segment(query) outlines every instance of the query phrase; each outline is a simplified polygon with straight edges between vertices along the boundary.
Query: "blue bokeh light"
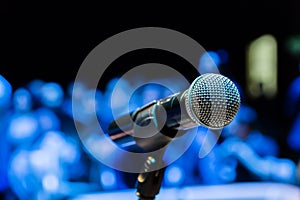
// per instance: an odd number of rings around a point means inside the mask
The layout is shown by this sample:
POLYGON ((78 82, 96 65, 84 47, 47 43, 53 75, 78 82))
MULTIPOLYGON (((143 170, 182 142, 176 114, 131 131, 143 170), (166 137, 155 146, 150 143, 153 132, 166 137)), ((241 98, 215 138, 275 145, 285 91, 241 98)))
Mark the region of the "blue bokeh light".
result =
POLYGON ((251 147, 258 155, 263 156, 279 156, 279 146, 275 139, 270 136, 264 135, 260 132, 258 131, 252 131, 249 135, 246 140, 246 143, 250 145, 251 147))
POLYGON ((100 172, 100 177, 101 185, 104 190, 109 190, 116 189, 117 187, 117 179, 116 174, 113 170, 109 169, 105 169, 100 172))
MULTIPOLYGON (((114 118, 127 113, 127 108, 131 111, 152 101, 167 97, 173 93, 162 85, 152 83, 141 86, 130 96, 129 92, 133 88, 127 80, 116 78, 110 81, 105 90, 91 89, 80 83, 70 83, 65 94, 62 86, 54 82, 46 82, 37 79, 32 81, 25 87, 16 88, 13 92, 9 83, 0 78, 0 90, 6 94, 0 93, 0 109, 5 112, 0 112, 0 132, 5 133, 0 136, 0 162, 0 190, 4 192, 8 187, 18 199, 48 199, 65 198, 76 195, 85 191, 109 192, 127 188, 130 181, 129 175, 122 176, 123 173, 102 165, 83 149, 73 123, 73 112, 79 112, 77 121, 83 126, 89 127, 92 123, 93 115, 97 115, 100 124, 108 125, 114 118), (111 115, 114 108, 117 116, 111 115)), ((276 141, 257 130, 246 129, 259 119, 255 110, 242 104, 236 119, 222 132, 223 140, 219 143, 214 143, 216 136, 205 127, 198 127, 198 132, 194 141, 184 154, 173 163, 167 166, 163 180, 163 189, 170 187, 180 188, 185 186, 233 183, 237 181, 240 164, 244 166, 248 171, 263 181, 273 181, 294 184, 296 175, 296 165, 292 160, 278 158, 280 151, 276 141), (199 150, 205 145, 209 146, 207 156, 199 158, 199 150), (236 131, 248 130, 244 138, 240 138, 236 131), (235 129, 243 124, 244 128, 235 129), (208 134, 208 140, 204 140, 208 134)), ((95 140, 99 133, 95 132, 89 135, 88 142, 90 146, 109 159, 116 160, 122 159, 121 157, 115 158, 115 150, 104 141, 95 140)), ((208 64, 206 69, 226 63, 227 51, 219 50, 215 52, 211 51, 203 57, 203 64, 208 64)), ((288 138, 288 143, 292 149, 299 151, 300 141, 298 132, 300 122, 295 121, 288 138)), ((181 88, 181 84, 167 80, 163 80, 164 83, 173 84, 181 88)), ((293 97, 296 101, 298 97, 296 92, 293 97)), ((167 153, 171 156, 172 152, 167 149, 167 153)))
POLYGON ((37 109, 34 112, 38 121, 41 132, 44 132, 52 130, 60 130, 61 126, 61 122, 59 118, 56 113, 52 110, 45 107, 41 107, 37 109))
POLYGON ((27 89, 23 88, 19 88, 14 92, 13 97, 13 103, 15 111, 21 112, 25 112, 30 111, 30 110, 32 107, 32 98, 30 93, 27 89))
POLYGON ((1 108, 0 112, 3 108, 7 108, 11 105, 10 104, 12 93, 12 87, 10 83, 2 76, 0 74, 0 110, 1 108))
POLYGON ((129 102, 129 110, 132 111, 149 103, 155 100, 158 100, 166 97, 170 94, 171 94, 170 90, 162 85, 155 83, 150 83, 143 85, 135 90, 131 96, 129 102))
POLYGON ((183 184, 185 177, 186 179, 184 170, 181 166, 175 165, 171 165, 166 168, 164 180, 164 185, 170 187, 174 187, 179 186, 183 184))
POLYGON ((32 80, 28 83, 26 87, 27 87, 30 93, 32 94, 35 101, 39 99, 41 94, 41 90, 43 86, 46 83, 42 80, 38 79, 33 79, 35 80, 32 80))
POLYGON ((199 62, 198 69, 201 74, 208 73, 218 72, 218 68, 220 64, 220 58, 218 54, 216 52, 212 51, 208 51, 204 53, 203 53, 200 58, 199 62))
POLYGON ((39 125, 35 115, 31 113, 27 113, 25 114, 16 114, 12 116, 8 126, 7 133, 7 134, 9 141, 15 144, 24 144, 32 142, 38 135, 39 133, 39 125))
POLYGON ((103 122, 108 124, 116 118, 121 116, 125 114, 129 110, 129 106, 127 103, 129 102, 130 98, 128 91, 130 91, 131 87, 127 80, 120 78, 116 77, 118 78, 114 78, 109 81, 103 94, 103 100, 100 108, 101 112, 100 119, 104 121, 103 122))
POLYGON ((60 106, 62 104, 64 96, 64 92, 62 87, 57 83, 53 82, 48 82, 50 83, 46 83, 42 86, 40 95, 40 99, 43 105, 47 106, 51 108, 55 108, 60 106))

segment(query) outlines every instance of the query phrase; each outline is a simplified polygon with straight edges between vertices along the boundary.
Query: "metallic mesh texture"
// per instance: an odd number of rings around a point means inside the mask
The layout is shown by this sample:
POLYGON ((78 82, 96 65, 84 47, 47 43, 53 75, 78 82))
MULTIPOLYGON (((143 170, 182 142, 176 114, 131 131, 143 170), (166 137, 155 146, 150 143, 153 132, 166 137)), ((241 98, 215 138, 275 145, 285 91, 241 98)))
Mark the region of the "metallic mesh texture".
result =
POLYGON ((185 102, 188 113, 192 120, 196 122, 197 124, 205 126, 212 129, 218 129, 223 127, 228 124, 233 120, 237 113, 240 106, 240 95, 238 90, 235 84, 231 80, 224 76, 219 74, 208 73, 202 75, 195 79, 186 93, 185 102))

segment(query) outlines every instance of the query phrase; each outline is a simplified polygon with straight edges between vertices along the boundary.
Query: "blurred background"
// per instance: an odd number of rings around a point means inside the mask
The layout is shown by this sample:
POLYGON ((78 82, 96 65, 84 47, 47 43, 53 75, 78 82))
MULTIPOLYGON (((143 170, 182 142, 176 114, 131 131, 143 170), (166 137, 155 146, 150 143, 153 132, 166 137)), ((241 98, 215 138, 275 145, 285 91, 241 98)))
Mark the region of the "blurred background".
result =
MULTIPOLYGON (((221 186, 237 183, 278 183, 299 188, 300 130, 300 1, 249 1, 234 2, 220 1, 200 2, 196 5, 174 3, 167 4, 144 2, 138 4, 92 5, 79 3, 71 5, 21 4, 5 1, 0 3, 0 130, 0 186, 1 198, 6 200, 23 199, 72 199, 84 194, 104 194, 108 192, 112 195, 135 188, 137 174, 124 173, 107 167, 95 159, 83 148, 74 126, 71 106, 72 90, 78 97, 86 96, 86 101, 78 102, 78 110, 82 110, 82 119, 77 119, 87 127, 94 104, 101 124, 104 128, 113 120, 111 110, 117 108, 120 115, 124 113, 124 102, 118 101, 110 106, 110 97, 115 84, 123 74, 136 66, 147 63, 161 63, 172 67, 185 76, 189 81, 193 81, 199 74, 186 60, 169 52, 152 49, 136 50, 120 57, 109 66, 99 82, 96 98, 90 95, 89 87, 79 84, 73 84, 78 70, 83 61, 90 51, 104 40, 120 32, 133 28, 150 26, 163 27, 176 30, 196 40, 208 52, 199 58, 199 68, 211 70, 212 59, 220 72, 235 82, 239 88, 242 99, 242 104, 238 114, 232 123, 224 129, 218 143, 206 157, 199 159, 198 154, 206 129, 199 127, 197 136, 186 153, 167 168, 162 184, 163 188, 191 188, 195 186, 221 186)), ((126 92, 131 89, 133 81, 143 81, 143 76, 135 80, 121 79, 118 92, 120 99, 130 98, 130 110, 134 109, 152 100, 166 97, 172 93, 166 88, 159 85, 150 84, 140 88, 129 98, 126 92)), ((173 77, 164 77, 162 81, 177 84, 173 77)), ((179 91, 186 90, 185 85, 178 83, 177 87, 179 91)))

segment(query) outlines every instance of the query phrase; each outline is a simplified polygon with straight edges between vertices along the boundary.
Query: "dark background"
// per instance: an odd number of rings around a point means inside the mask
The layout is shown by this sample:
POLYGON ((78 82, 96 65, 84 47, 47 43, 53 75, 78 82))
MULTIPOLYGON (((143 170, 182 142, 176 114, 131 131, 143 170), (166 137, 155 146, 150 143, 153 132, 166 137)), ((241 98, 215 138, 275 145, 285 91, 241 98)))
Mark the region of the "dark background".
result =
MULTIPOLYGON (((261 98, 257 99, 252 99, 246 96, 247 103, 253 106, 259 114, 260 126, 263 132, 271 135, 279 141, 283 148, 282 156, 292 156, 286 146, 285 141, 291 123, 290 119, 285 118, 283 114, 284 108, 283 103, 287 88, 293 79, 299 75, 298 66, 299 59, 290 55, 286 48, 286 40, 291 35, 300 33, 300 1, 246 1, 212 1, 206 2, 200 1, 196 4, 171 2, 167 4, 148 2, 130 3, 94 4, 85 3, 59 4, 33 4, 25 3, 21 4, 2 1, 0 5, 0 20, 1 24, 0 31, 0 72, 12 85, 14 89, 20 87, 37 78, 42 80, 60 82, 64 88, 74 79, 81 64, 90 51, 105 39, 120 32, 137 27, 153 26, 169 28, 179 31, 191 37, 197 41, 207 50, 226 49, 229 53, 229 61, 221 73, 234 79, 244 88, 246 87, 245 76, 245 49, 247 44, 261 35, 270 33, 278 40, 278 95, 272 99, 261 98)), ((137 55, 133 57, 128 57, 123 69, 108 71, 103 81, 103 85, 112 77, 122 73, 135 65, 148 62, 137 55)), ((178 68, 185 63, 172 56, 160 57, 152 52, 150 61, 161 61, 178 68)))

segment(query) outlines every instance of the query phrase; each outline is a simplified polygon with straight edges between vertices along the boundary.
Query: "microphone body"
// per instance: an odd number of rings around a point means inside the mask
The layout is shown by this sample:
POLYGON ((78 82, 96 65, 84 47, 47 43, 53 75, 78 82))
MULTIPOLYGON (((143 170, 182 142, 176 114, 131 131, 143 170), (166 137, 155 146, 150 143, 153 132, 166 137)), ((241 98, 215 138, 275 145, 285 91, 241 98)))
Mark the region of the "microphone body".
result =
POLYGON ((163 99, 153 101, 146 105, 132 112, 117 119, 110 123, 107 134, 113 142, 123 149, 134 152, 149 152, 157 150, 163 147, 173 139, 182 135, 189 129, 202 125, 212 129, 220 129, 232 121, 238 110, 240 105, 240 98, 239 93, 235 85, 226 77, 219 74, 204 74, 195 79, 191 85, 187 90, 169 96, 163 99))
POLYGON ((195 122, 190 119, 186 110, 182 109, 185 105, 184 96, 185 92, 180 92, 160 100, 155 100, 131 113, 121 117, 112 122, 109 126, 108 133, 109 137, 119 146, 127 150, 137 152, 146 151, 146 152, 155 150, 161 148, 173 139, 177 134, 177 136, 186 129, 198 126, 195 122))

